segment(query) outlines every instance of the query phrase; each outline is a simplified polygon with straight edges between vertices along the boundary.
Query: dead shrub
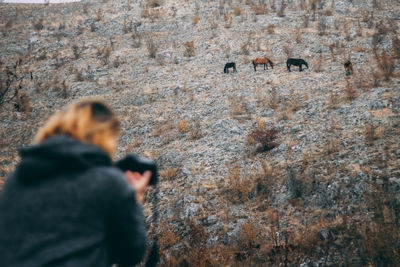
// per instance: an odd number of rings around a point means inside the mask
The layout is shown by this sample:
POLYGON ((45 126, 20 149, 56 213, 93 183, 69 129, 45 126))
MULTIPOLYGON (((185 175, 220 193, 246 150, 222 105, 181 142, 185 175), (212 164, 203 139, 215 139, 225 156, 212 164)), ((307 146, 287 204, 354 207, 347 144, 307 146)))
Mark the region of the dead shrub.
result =
POLYGON ((151 58, 156 58, 158 48, 158 44, 155 43, 152 37, 149 37, 146 42, 147 52, 148 50, 148 56, 151 58))
POLYGON ((184 56, 189 57, 194 57, 195 55, 195 50, 194 41, 190 41, 192 42, 186 42, 184 43, 185 49, 184 56))
POLYGON ((166 180, 170 181, 174 180, 177 176, 180 170, 180 168, 178 167, 169 167, 169 168, 162 170, 159 171, 160 176, 161 176, 166 180))
POLYGON ((225 26, 224 24, 225 28, 231 28, 232 22, 232 16, 229 14, 225 14, 224 16, 225 26))
POLYGON ((44 29, 43 20, 42 18, 37 21, 33 23, 33 27, 36 31, 40 31, 44 29))
POLYGON ((293 57, 292 56, 292 50, 288 45, 284 45, 283 47, 283 51, 285 54, 287 58, 293 57))
POLYGON ((30 114, 31 110, 31 102, 25 90, 18 90, 17 93, 15 100, 14 107, 18 112, 22 112, 26 114, 30 114))
POLYGON ((338 94, 337 93, 332 90, 334 89, 330 89, 329 93, 328 108, 332 109, 336 109, 338 105, 340 99, 338 94))
POLYGON ((296 28, 295 33, 295 38, 297 44, 298 42, 298 44, 302 42, 302 33, 300 28, 296 28))
POLYGON ((384 133, 384 127, 380 126, 375 126, 371 124, 366 124, 368 125, 365 125, 364 135, 364 139, 367 144, 371 144, 376 140, 382 138, 382 137, 384 133))
POLYGON ((351 101, 357 98, 357 93, 353 83, 348 79, 347 81, 346 79, 346 85, 344 89, 345 99, 349 101, 351 101))
POLYGON ((226 197, 234 204, 243 203, 249 200, 249 195, 251 192, 251 184, 250 186, 251 181, 242 178, 241 171, 242 167, 237 164, 233 165, 227 165, 228 171, 228 175, 226 179, 227 185, 225 189, 224 189, 226 197))
POLYGON ((263 15, 268 14, 268 9, 266 4, 252 4, 251 7, 252 12, 253 10, 254 15, 263 15))
POLYGON ((321 16, 319 21, 318 24, 318 33, 321 37, 322 36, 326 34, 327 27, 328 29, 326 18, 323 16, 321 16))
POLYGON ((101 21, 102 17, 103 17, 103 13, 101 9, 98 9, 95 13, 93 20, 97 22, 101 21))
POLYGON ((277 16, 280 17, 284 17, 285 15, 285 10, 287 6, 285 2, 283 1, 285 0, 282 0, 281 3, 280 7, 277 12, 277 16))
POLYGON ((393 75, 395 68, 396 65, 395 56, 390 55, 383 51, 382 53, 376 52, 375 54, 375 58, 379 69, 381 73, 385 80, 385 81, 389 81, 390 79, 393 75))
POLYGON ((147 0, 146 2, 146 6, 147 8, 151 8, 160 7, 161 5, 161 1, 159 0, 147 0))
POLYGON ((270 23, 267 27, 267 30, 268 34, 274 34, 275 32, 275 25, 271 24, 270 23))
POLYGON ((242 97, 236 98, 235 97, 231 98, 231 101, 230 106, 232 113, 232 115, 242 115, 246 113, 245 109, 246 107, 246 101, 244 97, 245 96, 240 96, 242 97))
POLYGON ((192 18, 192 24, 195 25, 199 22, 200 18, 200 16, 197 12, 192 18))
POLYGON ((238 5, 234 7, 233 13, 235 16, 239 16, 243 14, 243 11, 239 5, 238 5))
POLYGON ((187 133, 189 129, 189 125, 186 119, 184 119, 177 122, 177 128, 180 133, 187 133))
POLYGON ((250 42, 249 41, 245 42, 244 44, 242 44, 240 48, 241 48, 241 54, 244 55, 249 55, 250 53, 250 42))

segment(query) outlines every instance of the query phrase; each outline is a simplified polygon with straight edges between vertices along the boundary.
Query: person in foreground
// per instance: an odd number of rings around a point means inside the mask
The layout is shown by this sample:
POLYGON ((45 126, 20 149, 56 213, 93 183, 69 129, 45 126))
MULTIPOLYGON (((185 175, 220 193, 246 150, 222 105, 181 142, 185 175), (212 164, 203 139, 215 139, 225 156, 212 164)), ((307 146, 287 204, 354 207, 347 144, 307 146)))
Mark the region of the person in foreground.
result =
POLYGON ((94 100, 84 100, 72 104, 53 115, 39 130, 35 138, 35 145, 20 150, 21 161, 7 180, 0 196, 0 266, 6 267, 11 266, 109 266, 116 263, 120 267, 133 265, 140 262, 145 253, 146 236, 142 206, 145 193, 151 174, 148 170, 143 175, 129 171, 123 172, 114 166, 111 159, 117 146, 120 124, 112 109, 102 101, 94 100))

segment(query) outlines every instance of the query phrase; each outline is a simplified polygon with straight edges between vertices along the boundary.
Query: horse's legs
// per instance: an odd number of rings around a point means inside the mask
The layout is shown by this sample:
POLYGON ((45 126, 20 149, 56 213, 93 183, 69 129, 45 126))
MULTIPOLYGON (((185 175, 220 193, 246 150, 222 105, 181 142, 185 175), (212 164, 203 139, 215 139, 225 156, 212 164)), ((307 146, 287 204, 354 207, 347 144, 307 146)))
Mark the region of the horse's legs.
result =
POLYGON ((267 65, 265 63, 264 66, 264 70, 268 69, 267 65))
POLYGON ((233 67, 233 72, 237 72, 235 65, 233 67))
POLYGON ((302 66, 302 64, 299 65, 299 70, 300 72, 303 71, 302 66))
POLYGON ((287 64, 287 68, 289 72, 291 72, 290 68, 290 64, 288 62, 287 64))
POLYGON ((257 65, 253 62, 254 71, 256 71, 256 67, 257 65))

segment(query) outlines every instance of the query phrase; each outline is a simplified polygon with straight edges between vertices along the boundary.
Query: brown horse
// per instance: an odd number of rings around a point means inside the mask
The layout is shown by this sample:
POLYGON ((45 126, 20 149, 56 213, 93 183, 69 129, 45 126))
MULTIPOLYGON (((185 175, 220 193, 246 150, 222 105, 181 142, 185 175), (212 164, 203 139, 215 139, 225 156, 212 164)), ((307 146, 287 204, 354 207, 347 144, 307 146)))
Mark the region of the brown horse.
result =
POLYGON ((257 58, 252 61, 254 67, 254 71, 256 71, 256 66, 259 65, 264 65, 264 70, 267 69, 268 69, 268 65, 269 63, 271 67, 273 70, 273 63, 272 61, 265 57, 266 58, 257 58))
POLYGON ((345 69, 346 73, 346 75, 349 75, 353 74, 353 65, 350 60, 347 60, 344 64, 345 69))

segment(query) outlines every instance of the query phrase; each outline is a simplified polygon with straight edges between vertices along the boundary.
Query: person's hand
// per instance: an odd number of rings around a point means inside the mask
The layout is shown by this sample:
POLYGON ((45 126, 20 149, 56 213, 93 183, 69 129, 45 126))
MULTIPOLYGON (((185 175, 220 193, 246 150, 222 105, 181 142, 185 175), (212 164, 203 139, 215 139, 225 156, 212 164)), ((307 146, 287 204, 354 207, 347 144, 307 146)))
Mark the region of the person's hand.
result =
POLYGON ((139 172, 134 172, 127 170, 129 171, 125 171, 125 176, 127 180, 134 189, 135 189, 136 193, 136 201, 141 204, 143 204, 146 189, 151 177, 151 172, 149 171, 144 172, 142 176, 139 172))

